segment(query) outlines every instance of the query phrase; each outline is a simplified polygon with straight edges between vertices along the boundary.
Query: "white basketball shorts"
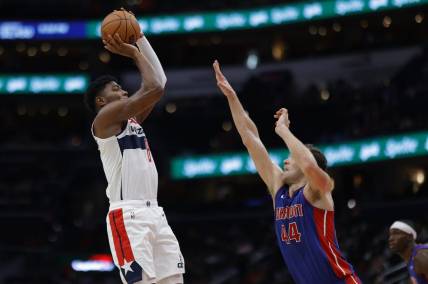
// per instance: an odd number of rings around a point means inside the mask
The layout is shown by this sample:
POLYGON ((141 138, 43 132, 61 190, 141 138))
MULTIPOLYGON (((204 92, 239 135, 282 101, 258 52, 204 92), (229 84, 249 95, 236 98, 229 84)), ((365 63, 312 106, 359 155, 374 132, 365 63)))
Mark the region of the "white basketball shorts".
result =
POLYGON ((153 283, 170 276, 177 274, 182 274, 185 272, 184 261, 178 242, 172 230, 168 224, 165 214, 162 207, 158 207, 156 200, 125 200, 127 201, 112 202, 107 217, 107 229, 110 248, 113 259, 121 274, 122 281, 128 284, 137 282, 142 280, 144 274, 148 275, 153 283))

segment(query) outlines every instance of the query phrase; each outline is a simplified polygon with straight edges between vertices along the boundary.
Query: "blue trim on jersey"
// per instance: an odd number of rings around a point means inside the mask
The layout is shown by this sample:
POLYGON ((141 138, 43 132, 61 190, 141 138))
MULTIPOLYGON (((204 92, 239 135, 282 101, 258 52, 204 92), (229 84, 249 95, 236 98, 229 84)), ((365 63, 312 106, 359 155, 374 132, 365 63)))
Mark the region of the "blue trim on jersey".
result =
MULTIPOLYGON (((289 189, 287 185, 278 190, 274 200, 275 210, 274 214, 276 235, 279 247, 288 270, 296 283, 339 284, 349 283, 346 279, 340 278, 336 275, 323 248, 318 236, 315 215, 317 208, 314 208, 305 198, 303 192, 303 187, 297 190, 291 198, 289 195, 289 189)), ((333 244, 338 248, 336 239, 333 244)), ((349 265, 351 272, 353 274, 352 266, 349 265)), ((357 282, 358 277, 354 276, 357 282)))
POLYGON ((145 142, 146 137, 144 136, 130 135, 125 135, 125 136, 121 138, 117 138, 120 149, 122 153, 127 149, 146 149, 146 140, 145 142))
POLYGON ((414 268, 414 258, 419 250, 427 249, 428 251, 428 244, 419 244, 414 246, 411 257, 408 264, 408 270, 411 277, 415 278, 418 284, 428 284, 428 280, 426 278, 425 280, 423 276, 417 274, 414 268))

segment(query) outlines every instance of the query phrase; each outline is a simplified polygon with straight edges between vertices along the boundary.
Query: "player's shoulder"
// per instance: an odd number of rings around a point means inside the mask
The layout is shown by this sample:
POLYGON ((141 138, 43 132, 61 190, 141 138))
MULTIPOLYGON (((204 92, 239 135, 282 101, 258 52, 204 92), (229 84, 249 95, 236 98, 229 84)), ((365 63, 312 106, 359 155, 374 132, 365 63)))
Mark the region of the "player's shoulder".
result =
POLYGON ((120 134, 126 127, 128 123, 128 121, 124 121, 115 123, 111 123, 107 121, 103 118, 102 113, 100 116, 101 109, 100 111, 94 119, 91 127, 93 135, 98 138, 104 139, 120 134))
POLYGON ((428 249, 424 248, 418 250, 414 258, 414 266, 415 272, 419 274, 427 271, 428 269, 428 249))
POLYGON ((418 261, 420 261, 427 262, 428 265, 428 245, 427 247, 422 247, 424 248, 419 249, 415 255, 415 259, 414 257, 415 262, 418 261))
POLYGON ((288 185, 284 183, 281 173, 273 173, 272 184, 269 186, 268 187, 270 193, 273 199, 275 199, 278 194, 278 192, 281 192, 285 190, 288 190, 288 185))

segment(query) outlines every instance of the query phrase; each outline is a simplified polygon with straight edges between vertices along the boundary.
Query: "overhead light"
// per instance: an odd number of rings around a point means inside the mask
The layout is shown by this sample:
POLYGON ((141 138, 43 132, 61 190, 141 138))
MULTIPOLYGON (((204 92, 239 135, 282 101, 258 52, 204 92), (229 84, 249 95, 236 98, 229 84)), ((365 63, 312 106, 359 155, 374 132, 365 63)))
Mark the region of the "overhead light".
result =
POLYGON ((318 33, 320 36, 326 36, 327 34, 327 29, 325 27, 321 26, 320 28, 319 26, 318 33))
POLYGON ((339 24, 341 23, 336 23, 338 22, 334 23, 332 27, 335 32, 340 32, 342 29, 341 25, 339 24))
POLYGON ((312 35, 316 35, 318 30, 317 31, 317 27, 315 26, 310 26, 309 29, 309 33, 312 35))
POLYGON ((64 117, 67 116, 68 112, 68 108, 64 107, 60 107, 57 112, 60 117, 64 117))
POLYGON ((27 49, 27 55, 30 57, 34 57, 37 53, 38 52, 36 47, 31 47, 27 49))
POLYGON ((411 177, 410 177, 413 182, 418 184, 419 185, 423 184, 425 180, 425 173, 423 169, 417 169, 411 172, 411 177))
POLYGON ((224 131, 228 132, 232 130, 232 123, 229 121, 225 121, 224 123, 223 121, 222 127, 224 131))
POLYGON ((285 46, 284 41, 278 39, 274 41, 272 48, 272 55, 275 60, 280 61, 284 59, 285 55, 285 46))
POLYGON ((389 28, 390 27, 392 23, 392 19, 388 16, 385 16, 383 19, 383 25, 385 28, 389 28))
POLYGON ((354 176, 353 179, 353 184, 354 188, 359 188, 361 185, 363 181, 363 179, 362 175, 358 174, 354 176))
POLYGON ((356 206, 356 200, 354 199, 350 199, 349 201, 348 199, 347 205, 349 209, 354 209, 356 206))
POLYGON ((177 108, 177 107, 175 103, 169 103, 165 106, 165 110, 169 113, 171 114, 176 112, 177 108))
POLYGON ((108 63, 111 59, 111 57, 109 53, 105 51, 101 51, 103 52, 100 52, 99 56, 98 56, 100 61, 104 63, 108 63))
POLYGON ((424 15, 420 13, 418 13, 415 17, 415 19, 416 23, 421 24, 424 19, 424 15))
POLYGON ((40 48, 42 52, 48 52, 51 48, 51 44, 49 43, 43 43, 40 48))
POLYGON ((327 101, 330 97, 330 93, 329 93, 328 89, 324 88, 322 90, 321 88, 320 95, 320 96, 323 101, 327 101))
POLYGON ((254 51, 250 51, 248 54, 246 62, 246 65, 248 69, 254 69, 258 66, 259 62, 259 58, 256 52, 254 51))

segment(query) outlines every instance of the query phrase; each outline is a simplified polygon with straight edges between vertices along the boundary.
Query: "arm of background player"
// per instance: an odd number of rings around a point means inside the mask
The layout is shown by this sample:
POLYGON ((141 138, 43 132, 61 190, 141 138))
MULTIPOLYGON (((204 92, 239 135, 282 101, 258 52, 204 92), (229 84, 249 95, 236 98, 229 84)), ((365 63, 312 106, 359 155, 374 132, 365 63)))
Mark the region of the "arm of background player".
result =
POLYGON ((414 263, 415 271, 418 275, 423 275, 428 282, 428 250, 426 249, 424 250, 419 250, 414 259, 414 263))
POLYGON ((148 60, 135 46, 124 43, 116 33, 114 39, 109 36, 109 42, 104 41, 105 48, 113 53, 132 58, 136 64, 140 72, 142 81, 144 82, 134 95, 125 100, 118 100, 108 104, 100 110, 94 121, 94 126, 98 131, 102 131, 106 135, 100 135, 110 137, 112 133, 119 133, 123 122, 132 117, 137 116, 144 112, 160 99, 163 94, 163 90, 160 79, 155 74, 154 68, 148 60))
POLYGON ((277 134, 281 137, 287 146, 293 158, 308 180, 311 189, 323 193, 328 193, 332 191, 334 186, 334 182, 327 173, 318 166, 314 157, 308 148, 299 140, 293 135, 289 128, 288 110, 282 108, 274 115, 277 120, 275 130, 277 134))
POLYGON ((235 92, 222 73, 219 65, 216 60, 213 65, 215 72, 218 87, 226 97, 231 111, 234 123, 240 135, 244 145, 245 145, 254 163, 259 174, 267 186, 270 193, 274 196, 278 186, 280 186, 279 181, 282 172, 278 165, 277 165, 271 160, 265 147, 261 141, 256 126, 245 111, 235 92))
MULTIPOLYGON (((142 37, 137 40, 136 44, 140 51, 147 59, 150 62, 154 69, 156 78, 160 83, 161 86, 164 90, 167 79, 165 73, 161 64, 156 54, 146 37, 143 34, 142 37)), ((156 100, 152 105, 147 107, 147 109, 136 117, 138 122, 141 123, 146 119, 151 112, 157 102, 156 100)))

